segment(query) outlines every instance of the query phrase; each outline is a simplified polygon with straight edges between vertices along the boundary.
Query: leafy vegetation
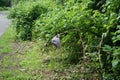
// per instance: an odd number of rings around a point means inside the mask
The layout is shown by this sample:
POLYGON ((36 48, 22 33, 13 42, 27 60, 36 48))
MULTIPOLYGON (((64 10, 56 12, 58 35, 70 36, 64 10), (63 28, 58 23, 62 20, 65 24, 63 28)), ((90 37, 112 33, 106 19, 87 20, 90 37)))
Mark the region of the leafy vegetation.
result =
POLYGON ((36 2, 30 3, 32 2, 26 2, 25 5, 21 5, 25 2, 22 2, 16 6, 11 12, 11 17, 14 18, 15 18, 15 23, 14 24, 16 28, 17 32, 18 39, 19 38, 21 38, 23 40, 31 40, 32 39, 32 35, 33 27, 35 21, 38 17, 39 16, 46 11, 46 7, 45 9, 42 5, 38 5, 41 4, 36 2))
POLYGON ((11 5, 11 1, 9 0, 0 0, 0 11, 7 10, 8 10, 11 5))
MULTIPOLYGON (((43 0, 45 1, 39 0, 32 0, 28 1, 20 2, 15 6, 11 9, 10 17, 14 19, 13 24, 16 29, 17 35, 17 39, 26 40, 37 40, 41 39, 46 41, 42 43, 48 42, 46 44, 48 45, 52 37, 59 33, 60 35, 61 33, 62 46, 66 51, 63 50, 62 54, 66 54, 63 58, 64 62, 68 64, 80 65, 81 70, 80 68, 79 70, 78 68, 78 74, 74 74, 75 79, 96 79, 113 80, 111 79, 119 80, 120 76, 120 45, 119 46, 120 40, 119 35, 120 31, 120 1, 118 0, 43 0), (93 77, 90 76, 90 74, 93 74, 93 77), (79 75, 83 75, 84 76, 79 76, 79 75), (79 72, 80 70, 81 72, 80 74, 79 72)), ((20 64, 26 66, 29 61, 27 58, 26 61, 20 64)), ((33 56, 37 53, 40 51, 36 52, 32 52, 33 56)), ((52 49, 48 49, 48 50, 48 54, 52 52, 49 52, 52 49)), ((46 51, 46 46, 42 51, 46 51)), ((52 64, 51 67, 55 67, 56 66, 52 66, 54 64, 52 64)), ((38 64, 36 63, 35 67, 38 64)), ((36 51, 38 50, 33 50, 36 51)))
POLYGON ((7 7, 11 6, 11 0, 0 0, 0 7, 7 7))
MULTIPOLYGON (((44 42, 41 40, 36 41, 38 42, 31 42, 27 41, 23 42, 24 41, 18 42, 14 41, 15 34, 12 33, 16 30, 12 27, 9 27, 9 28, 5 34, 5 35, 2 36, 2 39, 0 39, 0 42, 2 41, 6 42, 4 44, 8 45, 10 46, 4 46, 5 49, 5 47, 6 47, 10 49, 12 48, 12 50, 10 51, 4 49, 2 53, 1 51, 0 54, 0 80, 35 80, 52 80, 56 79, 61 80, 67 79, 66 80, 78 79, 82 79, 81 71, 79 71, 81 67, 81 65, 79 64, 75 65, 67 64, 66 63, 64 60, 64 58, 68 55, 67 51, 65 54, 58 53, 60 52, 53 50, 52 51, 53 47, 49 48, 49 51, 43 50, 46 49, 42 47, 44 47, 44 42), (9 34, 10 33, 12 34, 9 34)), ((3 42, 2 44, 0 43, 0 45, 2 45, 3 46, 3 42)), ((1 47, 0 50, 2 50, 1 47)))

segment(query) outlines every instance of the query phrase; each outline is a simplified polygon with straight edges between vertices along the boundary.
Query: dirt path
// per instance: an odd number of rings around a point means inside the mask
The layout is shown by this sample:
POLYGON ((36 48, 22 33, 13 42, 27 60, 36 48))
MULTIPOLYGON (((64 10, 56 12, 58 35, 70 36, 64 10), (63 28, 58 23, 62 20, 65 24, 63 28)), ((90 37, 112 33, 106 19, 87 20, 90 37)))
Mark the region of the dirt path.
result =
POLYGON ((4 11, 0 12, 0 36, 4 33, 9 26, 10 22, 10 21, 7 17, 9 13, 8 11, 4 11))

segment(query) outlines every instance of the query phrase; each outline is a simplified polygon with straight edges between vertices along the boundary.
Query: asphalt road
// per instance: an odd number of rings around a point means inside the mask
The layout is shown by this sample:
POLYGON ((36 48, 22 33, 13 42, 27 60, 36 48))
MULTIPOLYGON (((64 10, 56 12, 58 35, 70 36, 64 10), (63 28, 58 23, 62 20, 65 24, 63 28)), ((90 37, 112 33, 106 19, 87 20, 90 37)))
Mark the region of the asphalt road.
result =
POLYGON ((2 34, 6 31, 10 24, 10 21, 7 17, 7 15, 10 13, 7 11, 4 11, 0 12, 0 36, 2 36, 2 34))

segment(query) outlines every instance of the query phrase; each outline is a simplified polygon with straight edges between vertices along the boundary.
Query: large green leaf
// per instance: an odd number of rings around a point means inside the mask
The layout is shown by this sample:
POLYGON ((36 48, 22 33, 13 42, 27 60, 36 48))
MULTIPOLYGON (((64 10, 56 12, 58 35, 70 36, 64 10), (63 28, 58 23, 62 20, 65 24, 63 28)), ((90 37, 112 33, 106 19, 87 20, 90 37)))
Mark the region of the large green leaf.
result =
POLYGON ((116 68, 119 62, 120 61, 116 59, 112 61, 112 67, 115 68, 116 68))

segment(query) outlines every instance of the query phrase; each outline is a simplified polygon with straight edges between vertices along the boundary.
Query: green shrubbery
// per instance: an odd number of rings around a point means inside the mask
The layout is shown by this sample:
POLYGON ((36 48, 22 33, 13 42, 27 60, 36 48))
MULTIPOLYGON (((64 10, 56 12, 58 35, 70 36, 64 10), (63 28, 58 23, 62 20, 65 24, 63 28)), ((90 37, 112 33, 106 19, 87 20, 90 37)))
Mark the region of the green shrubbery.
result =
POLYGON ((46 8, 41 4, 36 2, 24 2, 26 3, 22 2, 20 3, 15 7, 13 7, 12 11, 11 9, 10 17, 13 18, 14 18, 13 23, 16 28, 17 34, 17 38, 19 38, 23 40, 31 40, 32 38, 32 33, 34 29, 34 22, 35 22, 38 17, 39 19, 39 17, 42 13, 46 12, 46 8))
POLYGON ((11 0, 0 0, 0 7, 10 7, 11 5, 11 0))
POLYGON ((120 76, 118 75, 119 73, 120 67, 119 69, 120 63, 119 51, 120 49, 119 44, 120 40, 119 36, 120 18, 120 14, 119 10, 120 6, 120 2, 117 0, 105 0, 101 1, 93 0, 70 0, 66 1, 60 0, 62 1, 54 0, 44 0, 46 1, 28 2, 20 3, 11 10, 11 12, 10 17, 14 18, 14 22, 16 29, 17 33, 17 37, 23 40, 29 40, 38 38, 42 38, 48 41, 54 36, 59 33, 61 36, 62 41, 62 46, 64 46, 66 50, 68 50, 70 54, 68 55, 67 59, 69 62, 76 63, 80 62, 85 61, 88 66, 83 66, 89 69, 89 74, 93 72, 94 72, 95 69, 99 71, 94 73, 98 74, 97 73, 103 78, 107 80, 108 78, 111 79, 116 79, 118 80, 120 76), (86 57, 88 60, 86 62, 86 57), (90 59, 90 58, 94 58, 95 59, 90 59))
POLYGON ((0 11, 7 10, 8 10, 11 5, 11 1, 9 0, 0 0, 0 11))

